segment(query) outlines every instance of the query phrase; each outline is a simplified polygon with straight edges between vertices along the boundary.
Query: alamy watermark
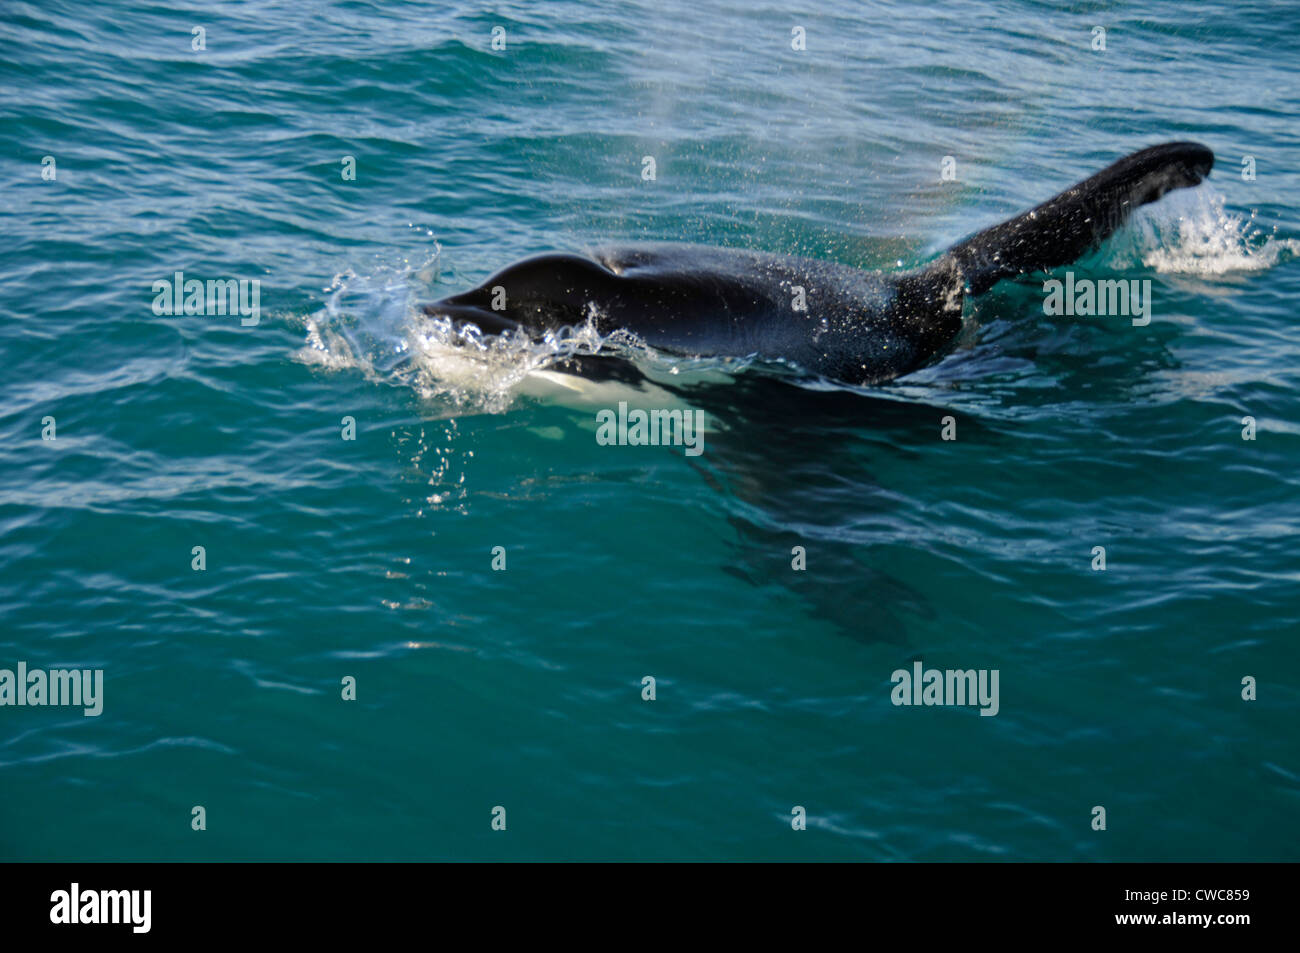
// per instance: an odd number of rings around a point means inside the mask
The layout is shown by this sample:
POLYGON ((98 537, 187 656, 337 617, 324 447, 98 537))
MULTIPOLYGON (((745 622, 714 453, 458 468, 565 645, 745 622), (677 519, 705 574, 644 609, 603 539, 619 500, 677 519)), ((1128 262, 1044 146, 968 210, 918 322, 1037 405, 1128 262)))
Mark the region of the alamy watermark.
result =
POLYGON ((128 924, 136 934, 148 933, 151 928, 151 890, 82 890, 78 882, 72 882, 69 890, 56 890, 51 895, 50 922, 57 925, 95 924, 128 924))
POLYGON ((1151 279, 1075 279, 1073 271, 1066 273, 1065 282, 1053 278, 1044 282, 1043 290, 1046 294, 1043 306, 1045 314, 1051 316, 1130 316, 1133 326, 1143 327, 1150 323, 1151 279))
POLYGON ((28 671, 26 662, 18 661, 16 670, 0 669, 0 706, 64 706, 83 707, 85 716, 99 716, 103 708, 103 670, 52 669, 47 671, 39 669, 28 671))
POLYGON ((956 706, 979 705, 981 716, 996 716, 1000 710, 999 689, 999 670, 952 670, 924 669, 922 661, 914 661, 912 671, 901 669, 892 672, 891 679, 895 686, 891 692, 891 701, 896 706, 956 706))
POLYGON ((629 411, 627 401, 620 401, 617 410, 603 409, 596 413, 597 428, 596 441, 600 446, 684 446, 686 456, 699 456, 703 451, 705 420, 705 411, 689 409, 654 409, 650 410, 636 409, 629 411))
POLYGON ((155 297, 152 307, 153 313, 158 316, 201 315, 212 316, 241 315, 241 326, 256 326, 260 320, 260 279, 240 279, 230 278, 201 280, 196 278, 185 279, 183 272, 177 270, 172 278, 155 280, 152 287, 155 297))

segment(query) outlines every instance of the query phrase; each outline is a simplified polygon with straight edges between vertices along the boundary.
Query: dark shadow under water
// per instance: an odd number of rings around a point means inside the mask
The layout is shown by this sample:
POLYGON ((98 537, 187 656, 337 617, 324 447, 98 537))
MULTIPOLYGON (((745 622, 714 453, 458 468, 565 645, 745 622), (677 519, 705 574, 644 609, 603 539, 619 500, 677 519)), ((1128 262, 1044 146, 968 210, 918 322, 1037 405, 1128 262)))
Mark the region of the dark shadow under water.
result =
MULTIPOLYGON (((679 385, 656 379, 655 383, 708 416, 707 453, 689 460, 698 473, 725 501, 728 522, 735 532, 733 561, 723 570, 757 588, 780 586, 800 596, 812 614, 845 635, 869 643, 907 644, 907 618, 933 619, 935 613, 923 595, 874 560, 873 546, 899 539, 898 493, 875 478, 875 462, 884 457, 921 462, 918 434, 930 434, 939 442, 942 418, 953 415, 965 438, 987 430, 981 423, 957 411, 924 402, 877 396, 858 390, 814 389, 761 373, 741 372, 728 381, 679 385), (795 569, 796 547, 802 547, 804 569, 795 569)), ((601 357, 572 359, 562 369, 598 379, 637 384, 646 379, 633 364, 601 357)))

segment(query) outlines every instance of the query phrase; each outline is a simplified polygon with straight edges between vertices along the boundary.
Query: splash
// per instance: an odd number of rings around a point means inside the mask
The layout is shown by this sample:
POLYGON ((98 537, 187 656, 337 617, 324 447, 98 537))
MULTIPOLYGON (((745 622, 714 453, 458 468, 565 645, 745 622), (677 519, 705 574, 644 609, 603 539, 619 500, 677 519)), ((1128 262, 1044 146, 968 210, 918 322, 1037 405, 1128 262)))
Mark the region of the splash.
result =
POLYGON ((477 410, 494 413, 509 409, 527 376, 575 356, 613 354, 633 358, 644 350, 634 336, 620 330, 604 336, 596 329, 600 314, 592 307, 583 323, 547 331, 538 339, 522 331, 487 336, 471 323, 457 328, 450 319, 413 312, 408 320, 407 349, 413 374, 409 382, 424 400, 445 400, 461 410, 477 410))
POLYGON ((513 403, 522 382, 531 374, 575 356, 614 353, 631 359, 650 353, 633 335, 618 331, 603 336, 596 328, 600 315, 593 307, 582 323, 547 332, 537 340, 522 332, 486 336, 474 325, 455 326, 449 318, 426 315, 419 303, 439 297, 434 291, 439 255, 435 254, 419 266, 379 266, 364 275, 351 270, 336 275, 326 290, 326 305, 306 318, 306 342, 295 358, 333 370, 359 370, 372 380, 412 388, 421 398, 446 412, 504 412, 513 403))
POLYGON ((1242 214, 1226 210, 1224 197, 1207 184, 1196 188, 1176 191, 1135 213, 1128 226, 1115 237, 1104 255, 1110 265, 1122 267, 1140 266, 1165 274, 1212 276, 1264 270, 1300 254, 1300 241, 1276 237, 1276 227, 1268 231, 1256 223, 1256 213, 1242 214))
POLYGON ((381 378, 393 372, 404 360, 405 343, 401 331, 412 294, 421 287, 430 284, 439 262, 437 252, 416 268, 380 266, 370 273, 360 274, 350 269, 336 275, 324 290, 327 295, 325 306, 306 318, 307 343, 295 356, 301 361, 320 365, 333 370, 358 369, 372 377, 381 378))

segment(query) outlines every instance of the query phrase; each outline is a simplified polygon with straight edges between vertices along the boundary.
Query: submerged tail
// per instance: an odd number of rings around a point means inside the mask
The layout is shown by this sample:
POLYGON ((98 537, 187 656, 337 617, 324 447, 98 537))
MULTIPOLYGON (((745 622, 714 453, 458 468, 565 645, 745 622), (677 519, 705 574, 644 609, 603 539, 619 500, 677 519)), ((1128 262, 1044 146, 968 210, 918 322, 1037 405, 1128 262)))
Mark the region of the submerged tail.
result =
POLYGON ((952 247, 945 259, 955 259, 970 293, 979 295, 1004 278, 1072 263, 1120 227, 1136 207, 1157 200, 1170 190, 1198 185, 1213 167, 1214 155, 1207 147, 1193 142, 1172 142, 1143 149, 1130 155, 1022 215, 982 231, 952 247))

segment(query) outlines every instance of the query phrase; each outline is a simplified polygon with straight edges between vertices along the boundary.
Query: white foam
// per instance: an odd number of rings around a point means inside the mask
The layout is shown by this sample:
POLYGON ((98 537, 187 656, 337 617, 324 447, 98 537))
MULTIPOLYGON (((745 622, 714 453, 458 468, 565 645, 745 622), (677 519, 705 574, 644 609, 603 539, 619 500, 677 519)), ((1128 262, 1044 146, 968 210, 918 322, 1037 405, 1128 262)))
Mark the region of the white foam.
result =
POLYGON ((1212 276, 1263 270, 1300 253, 1300 241, 1276 238, 1275 231, 1266 231, 1255 224, 1256 213, 1242 214, 1226 210, 1224 197, 1206 183, 1196 188, 1175 190, 1158 202, 1143 207, 1135 213, 1126 229, 1122 230, 1108 246, 1106 257, 1113 265, 1140 266, 1165 274, 1212 276))

